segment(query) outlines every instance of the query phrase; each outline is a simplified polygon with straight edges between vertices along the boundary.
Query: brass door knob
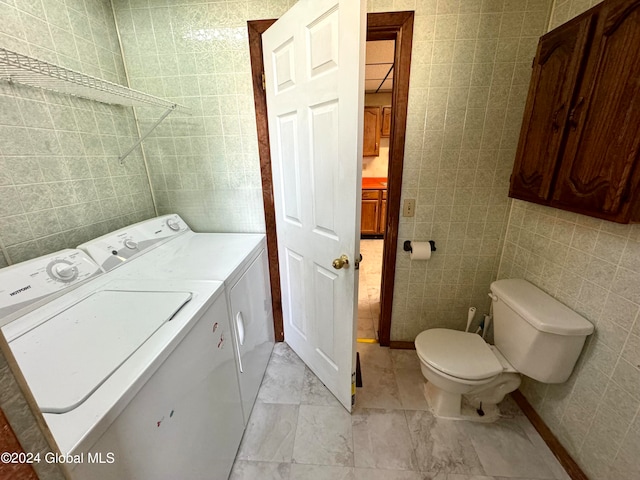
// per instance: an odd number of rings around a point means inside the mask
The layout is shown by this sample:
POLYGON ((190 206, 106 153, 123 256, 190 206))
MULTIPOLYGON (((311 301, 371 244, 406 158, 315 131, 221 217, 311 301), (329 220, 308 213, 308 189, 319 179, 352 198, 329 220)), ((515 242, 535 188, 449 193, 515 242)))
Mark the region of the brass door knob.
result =
POLYGON ((338 258, 334 260, 332 264, 335 269, 341 269, 347 267, 348 267, 349 263, 348 256, 343 254, 338 258))

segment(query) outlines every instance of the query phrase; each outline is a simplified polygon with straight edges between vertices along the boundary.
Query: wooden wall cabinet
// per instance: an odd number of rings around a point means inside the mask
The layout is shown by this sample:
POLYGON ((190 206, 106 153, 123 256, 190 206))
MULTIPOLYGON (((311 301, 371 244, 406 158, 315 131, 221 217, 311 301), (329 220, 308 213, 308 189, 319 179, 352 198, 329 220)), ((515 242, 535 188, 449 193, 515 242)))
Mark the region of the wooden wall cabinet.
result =
POLYGON ((640 222, 640 87, 640 0, 607 0, 543 36, 538 46, 509 193, 511 197, 543 204, 621 223, 640 222))
POLYGON ((361 225, 361 235, 381 235, 385 233, 387 203, 387 189, 363 189, 362 194, 361 225))
POLYGON ((379 152, 381 127, 381 109, 377 106, 372 107, 365 107, 364 112, 364 123, 363 146, 363 156, 378 156, 379 152))
POLYGON ((391 106, 386 106, 382 108, 382 120, 381 133, 381 137, 389 137, 391 128, 391 106))

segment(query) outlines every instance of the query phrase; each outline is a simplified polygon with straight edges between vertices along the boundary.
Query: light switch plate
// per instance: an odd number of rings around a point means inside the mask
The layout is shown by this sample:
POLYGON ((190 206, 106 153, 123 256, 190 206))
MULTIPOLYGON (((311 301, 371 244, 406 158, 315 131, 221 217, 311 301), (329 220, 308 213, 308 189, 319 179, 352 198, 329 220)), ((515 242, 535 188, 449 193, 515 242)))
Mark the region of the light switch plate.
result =
POLYGON ((403 217, 413 217, 415 214, 415 199, 405 199, 403 205, 403 217))

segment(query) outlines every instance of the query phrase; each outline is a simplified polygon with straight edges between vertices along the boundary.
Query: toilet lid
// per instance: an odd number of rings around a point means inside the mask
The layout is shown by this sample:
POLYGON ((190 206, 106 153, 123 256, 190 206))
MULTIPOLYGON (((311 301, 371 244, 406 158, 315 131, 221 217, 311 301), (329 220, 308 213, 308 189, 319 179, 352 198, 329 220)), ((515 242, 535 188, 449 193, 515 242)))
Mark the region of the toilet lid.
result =
POLYGON ((485 379, 497 375, 503 371, 503 367, 482 338, 476 334, 448 329, 436 328, 421 332, 415 339, 415 345, 418 356, 426 363, 435 369, 457 378, 473 380, 485 379))

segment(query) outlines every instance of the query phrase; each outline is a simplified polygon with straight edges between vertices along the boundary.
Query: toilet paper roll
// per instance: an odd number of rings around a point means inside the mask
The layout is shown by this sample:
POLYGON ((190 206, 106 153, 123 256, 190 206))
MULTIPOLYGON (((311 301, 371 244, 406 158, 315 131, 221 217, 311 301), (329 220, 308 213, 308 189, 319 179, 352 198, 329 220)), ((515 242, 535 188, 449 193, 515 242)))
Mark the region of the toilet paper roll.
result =
POLYGON ((431 257, 431 245, 427 242, 411 242, 412 251, 410 254, 410 260, 429 260, 431 257))

